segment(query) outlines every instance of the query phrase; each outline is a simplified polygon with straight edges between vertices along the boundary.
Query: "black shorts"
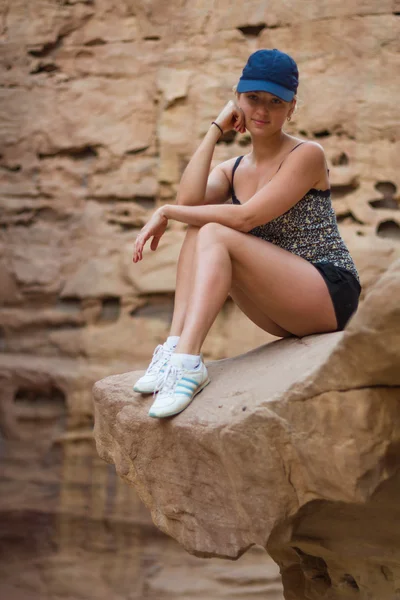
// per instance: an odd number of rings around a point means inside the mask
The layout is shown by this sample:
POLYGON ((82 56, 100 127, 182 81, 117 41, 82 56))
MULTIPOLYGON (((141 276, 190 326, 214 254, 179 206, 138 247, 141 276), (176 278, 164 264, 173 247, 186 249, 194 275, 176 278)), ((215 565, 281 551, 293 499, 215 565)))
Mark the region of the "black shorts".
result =
POLYGON ((348 270, 337 266, 328 262, 323 263, 312 263, 318 270, 324 279, 331 297, 334 306, 337 322, 337 330, 343 330, 349 319, 357 309, 361 290, 361 286, 355 276, 348 270))

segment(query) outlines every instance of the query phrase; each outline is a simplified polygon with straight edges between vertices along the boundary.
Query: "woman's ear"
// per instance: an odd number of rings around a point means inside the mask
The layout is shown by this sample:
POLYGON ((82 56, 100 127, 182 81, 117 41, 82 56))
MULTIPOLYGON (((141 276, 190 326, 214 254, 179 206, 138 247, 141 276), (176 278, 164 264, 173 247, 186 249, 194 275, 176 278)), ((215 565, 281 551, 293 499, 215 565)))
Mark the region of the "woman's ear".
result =
POLYGON ((290 102, 291 106, 289 110, 288 117, 286 118, 290 119, 295 111, 296 109, 296 97, 290 102))

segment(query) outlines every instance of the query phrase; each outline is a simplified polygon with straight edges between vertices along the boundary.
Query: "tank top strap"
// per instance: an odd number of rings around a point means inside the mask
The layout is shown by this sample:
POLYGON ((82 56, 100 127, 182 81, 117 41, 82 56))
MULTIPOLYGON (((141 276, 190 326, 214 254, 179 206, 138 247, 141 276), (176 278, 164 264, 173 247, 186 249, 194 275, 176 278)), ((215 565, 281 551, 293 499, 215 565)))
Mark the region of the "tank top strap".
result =
POLYGON ((234 164, 232 171, 231 186, 232 191, 233 189, 233 183, 235 171, 236 171, 240 163, 244 156, 242 155, 237 158, 234 164))
POLYGON ((233 167, 232 171, 231 186, 231 192, 232 200, 233 204, 240 204, 240 202, 237 198, 234 190, 233 183, 235 171, 236 171, 240 163, 243 158, 243 156, 239 156, 236 160, 233 167))
POLYGON ((295 146, 285 157, 280 164, 275 174, 279 171, 283 163, 286 159, 288 155, 301 145, 307 142, 301 142, 295 146))

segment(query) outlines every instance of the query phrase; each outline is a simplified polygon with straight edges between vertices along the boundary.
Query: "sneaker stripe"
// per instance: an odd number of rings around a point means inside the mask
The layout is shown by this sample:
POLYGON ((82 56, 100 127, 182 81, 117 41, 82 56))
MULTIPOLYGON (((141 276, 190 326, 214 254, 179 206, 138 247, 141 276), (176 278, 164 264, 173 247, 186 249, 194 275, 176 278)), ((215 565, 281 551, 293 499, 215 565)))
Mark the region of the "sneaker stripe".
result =
POLYGON ((178 386, 179 387, 185 388, 191 391, 192 391, 196 388, 198 384, 194 385, 195 384, 188 385, 183 383, 179 383, 178 386))
POLYGON ((196 385, 197 387, 199 384, 199 382, 195 380, 191 379, 187 377, 182 377, 182 380, 187 381, 191 383, 196 385))
POLYGON ((175 393, 175 395, 180 395, 178 396, 184 395, 190 397, 193 395, 193 392, 185 391, 178 391, 178 389, 175 393))
POLYGON ((197 390, 198 385, 196 386, 189 386, 179 383, 176 387, 176 389, 180 389, 187 390, 191 392, 195 391, 196 388, 197 390))

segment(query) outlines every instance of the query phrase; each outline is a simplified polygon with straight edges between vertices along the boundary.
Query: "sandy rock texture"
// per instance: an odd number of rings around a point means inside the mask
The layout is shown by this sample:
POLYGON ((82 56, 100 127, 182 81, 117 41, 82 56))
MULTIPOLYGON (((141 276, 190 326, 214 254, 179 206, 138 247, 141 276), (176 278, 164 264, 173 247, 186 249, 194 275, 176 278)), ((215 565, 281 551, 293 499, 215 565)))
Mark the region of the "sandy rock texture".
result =
MULTIPOLYGON (((227 100, 250 52, 263 47, 277 47, 292 53, 301 69, 299 108, 287 130, 301 138, 319 141, 324 146, 330 170, 333 198, 341 230, 356 260, 365 293, 399 255, 399 136, 397 75, 399 63, 399 7, 395 0, 310 1, 248 0, 227 1, 151 0, 1 0, 0 5, 0 332, 1 554, 0 595, 17 600, 66 600, 149 598, 160 600, 169 597, 167 572, 178 582, 177 565, 182 564, 182 582, 195 564, 155 530, 134 491, 114 476, 113 470, 96 457, 92 437, 92 384, 100 378, 145 367, 155 346, 166 337, 172 313, 176 262, 184 235, 182 226, 172 222, 155 255, 148 252, 142 264, 131 264, 133 240, 155 207, 174 200, 181 174, 202 136, 227 100), (21 555, 24 560, 24 578, 20 572, 21 555)), ((196 562, 197 597, 257 597, 270 589, 271 599, 279 598, 275 572, 264 555, 245 555, 246 566, 229 570, 226 563, 196 562), (249 587, 248 582, 260 581, 261 588, 249 587)), ((273 339, 250 323, 228 300, 203 346, 207 360, 236 356, 273 339)), ((249 136, 228 134, 217 144, 214 163, 250 151, 249 136)), ((173 597, 189 596, 184 585, 173 597)))
MULTIPOLYGON (((176 262, 184 233, 182 226, 172 223, 157 253, 134 266, 131 261, 133 238, 157 205, 173 201, 183 169, 211 122, 228 99, 249 54, 260 47, 279 47, 293 54, 300 67, 299 109, 287 130, 301 138, 319 141, 325 149, 330 170, 333 197, 341 229, 357 263, 366 290, 399 254, 398 156, 400 143, 397 104, 399 17, 392 0, 339 3, 324 2, 254 2, 162 2, 151 0, 142 5, 128 0, 33 0, 5 0, 0 8, 3 75, 0 98, 0 114, 2 118, 0 169, 1 204, 0 225, 0 299, 6 308, 0 311, 0 342, 4 352, 50 356, 84 357, 97 362, 115 356, 143 367, 155 345, 165 338, 171 314, 176 262), (131 341, 141 339, 140 349, 131 341)), ((240 316, 238 310, 228 301, 205 343, 204 352, 209 359, 233 356, 272 339, 240 316)), ((217 146, 214 163, 250 151, 248 135, 227 134, 217 146)))
POLYGON ((199 556, 238 557, 254 543, 265 547, 280 566, 287 600, 353 598, 392 600, 400 595, 400 512, 398 497, 400 489, 400 260, 371 288, 361 309, 344 332, 277 341, 241 356, 211 363, 209 369, 212 382, 179 417, 157 421, 146 416, 151 400, 131 391, 138 372, 109 377, 95 384, 95 436, 100 457, 115 464, 119 476, 135 486, 157 526, 180 542, 188 551, 199 556))

